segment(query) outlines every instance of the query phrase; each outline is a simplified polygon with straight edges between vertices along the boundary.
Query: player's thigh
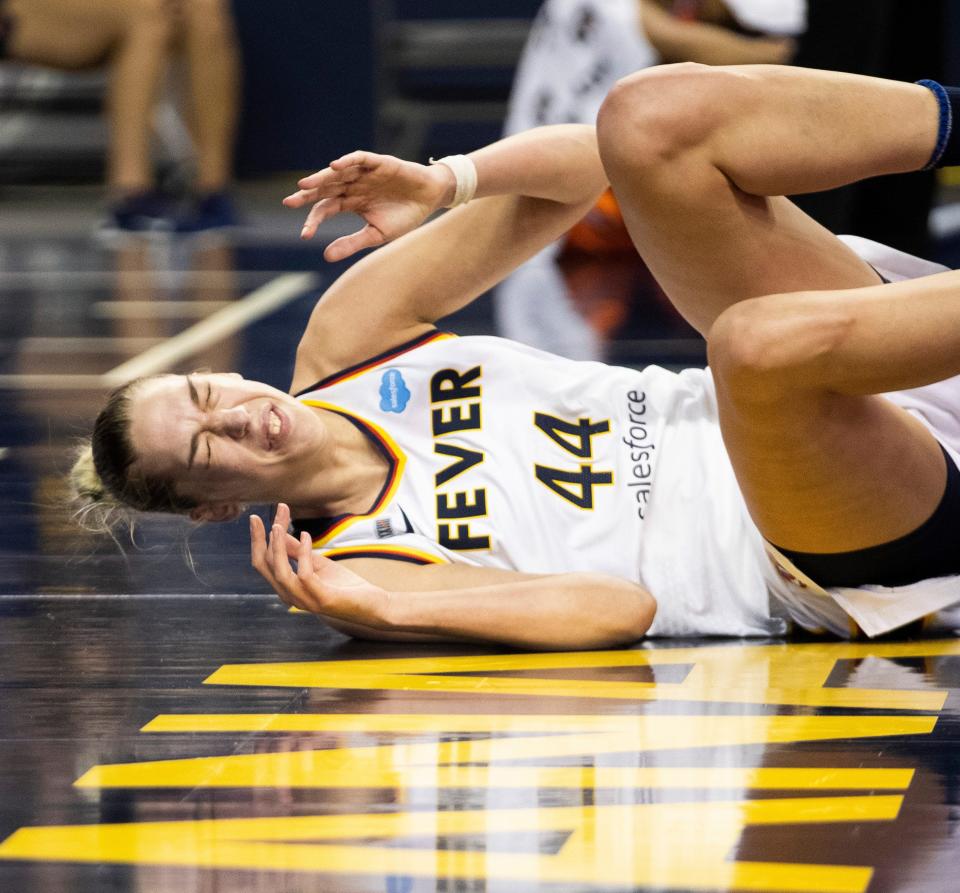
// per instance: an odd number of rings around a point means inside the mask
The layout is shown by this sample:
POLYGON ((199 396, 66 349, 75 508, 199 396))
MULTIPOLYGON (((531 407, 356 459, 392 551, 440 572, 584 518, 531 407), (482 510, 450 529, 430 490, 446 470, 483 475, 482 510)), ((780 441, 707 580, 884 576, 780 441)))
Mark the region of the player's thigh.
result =
POLYGON ((173 15, 175 8, 171 0, 6 0, 5 6, 14 23, 9 47, 11 56, 21 61, 58 68, 79 69, 98 65, 104 62, 119 39, 131 30, 152 19, 167 19, 173 15))
POLYGON ((824 167, 825 147, 812 139, 802 152, 794 141, 789 167, 777 156, 778 144, 756 128, 793 128, 788 110, 777 108, 770 88, 753 79, 705 66, 678 65, 648 70, 621 81, 604 102, 596 122, 600 156, 635 245, 679 311, 705 335, 722 310, 745 298, 810 290, 837 290, 876 284, 878 275, 839 240, 776 191, 813 182, 808 175, 824 167), (754 179, 749 172, 773 168, 774 173, 754 179))
POLYGON ((781 400, 756 402, 731 398, 722 386, 717 386, 723 439, 752 517, 767 540, 788 550, 817 553, 854 551, 886 543, 913 532, 933 514, 943 495, 946 479, 946 465, 940 445, 926 427, 908 413, 880 396, 849 396, 819 392, 787 393, 781 400))
POLYGON ((880 279, 873 269, 835 236, 785 198, 752 196, 739 189, 718 169, 693 153, 668 163, 652 165, 612 177, 624 219, 635 245, 676 308, 705 336, 718 315, 734 303, 751 297, 811 290, 836 290, 876 284, 880 279))
POLYGON ((10 45, 10 55, 21 61, 58 68, 78 69, 99 64, 104 58, 117 35, 121 16, 114 3, 103 0, 6 0, 6 6, 14 22, 10 45))

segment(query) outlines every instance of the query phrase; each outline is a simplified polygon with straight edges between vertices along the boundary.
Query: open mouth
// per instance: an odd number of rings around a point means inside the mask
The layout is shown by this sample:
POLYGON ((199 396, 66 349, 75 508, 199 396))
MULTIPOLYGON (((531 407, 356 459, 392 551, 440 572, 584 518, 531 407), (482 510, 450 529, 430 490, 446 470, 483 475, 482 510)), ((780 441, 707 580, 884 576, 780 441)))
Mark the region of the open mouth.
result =
POLYGON ((271 450, 276 449, 286 437, 289 431, 289 420, 283 412, 271 404, 264 408, 262 421, 263 425, 262 429, 265 435, 266 449, 271 450))

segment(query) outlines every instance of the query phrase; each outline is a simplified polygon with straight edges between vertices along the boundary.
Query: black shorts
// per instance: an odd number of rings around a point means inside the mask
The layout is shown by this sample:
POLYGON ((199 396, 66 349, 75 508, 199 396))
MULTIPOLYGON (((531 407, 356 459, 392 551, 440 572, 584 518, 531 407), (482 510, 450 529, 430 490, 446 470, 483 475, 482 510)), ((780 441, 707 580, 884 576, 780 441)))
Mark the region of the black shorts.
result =
POLYGON ((918 528, 905 536, 881 545, 855 551, 827 554, 798 552, 776 547, 797 568, 822 587, 845 586, 855 587, 870 584, 889 586, 907 585, 924 579, 960 574, 960 470, 947 452, 943 450, 947 468, 947 482, 943 497, 931 517, 918 528))

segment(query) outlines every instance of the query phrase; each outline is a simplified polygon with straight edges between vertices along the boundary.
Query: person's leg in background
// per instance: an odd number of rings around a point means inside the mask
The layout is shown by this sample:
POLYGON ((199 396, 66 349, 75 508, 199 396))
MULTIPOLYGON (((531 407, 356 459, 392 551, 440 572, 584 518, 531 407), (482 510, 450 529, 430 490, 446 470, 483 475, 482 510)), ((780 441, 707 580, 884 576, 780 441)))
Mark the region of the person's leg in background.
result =
POLYGON ((112 55, 107 109, 111 133, 107 184, 113 199, 113 214, 116 224, 125 229, 153 228, 153 221, 162 222, 171 212, 154 187, 154 172, 151 152, 153 115, 161 82, 167 70, 176 25, 174 9, 169 0, 129 0, 123 6, 120 31, 112 55))
POLYGON ((234 149, 241 76, 237 40, 229 0, 183 0, 181 8, 183 25, 182 40, 188 66, 192 129, 197 143, 198 167, 196 187, 197 201, 193 214, 184 221, 184 228, 205 229, 233 224, 236 216, 228 192, 233 176, 234 149))
POLYGON ((9 57, 21 62, 69 70, 81 70, 103 65, 111 67, 107 104, 110 138, 107 168, 107 187, 113 207, 113 223, 122 228, 141 228, 163 217, 164 211, 154 190, 153 167, 150 152, 152 113, 158 88, 169 58, 174 22, 168 0, 7 0, 6 10, 11 22, 7 48, 9 57))
POLYGON ((236 215, 227 191, 231 183, 240 76, 236 36, 228 0, 7 0, 5 12, 11 22, 6 46, 9 57, 24 62, 72 71, 108 65, 110 73, 107 107, 110 136, 107 176, 112 226, 126 230, 177 228, 190 231, 234 224, 236 215), (156 189, 151 146, 157 95, 173 54, 187 56, 192 129, 197 148, 197 205, 187 217, 175 221, 173 204, 156 189))

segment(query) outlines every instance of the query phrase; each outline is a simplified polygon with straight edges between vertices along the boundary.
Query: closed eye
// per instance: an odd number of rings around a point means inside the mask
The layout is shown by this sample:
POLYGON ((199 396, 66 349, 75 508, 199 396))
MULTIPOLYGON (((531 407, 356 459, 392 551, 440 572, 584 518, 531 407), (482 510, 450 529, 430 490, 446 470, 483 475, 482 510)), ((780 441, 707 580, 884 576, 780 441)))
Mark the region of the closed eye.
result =
MULTIPOLYGON (((188 470, 192 468, 195 461, 201 432, 198 428, 191 438, 189 448, 187 462, 186 466, 188 470)), ((199 395, 191 377, 187 375, 186 380, 188 391, 188 395, 190 400, 197 409, 201 410, 199 395)))
MULTIPOLYGON (((199 410, 209 412, 213 404, 212 385, 206 381, 206 391, 203 408, 201 402, 199 394, 191 376, 187 376, 188 395, 191 401, 199 410)), ((198 429, 191 439, 187 463, 187 468, 191 469, 194 464, 199 445, 199 440, 202 432, 198 429)), ((207 458, 206 467, 209 468, 212 460, 212 437, 208 436, 206 440, 207 452, 207 458)))
MULTIPOLYGON (((212 386, 208 380, 205 398, 206 411, 209 412, 214 408, 215 404, 212 392, 212 386)), ((205 468, 210 469, 212 462, 212 449, 213 435, 209 435, 206 441, 207 455, 205 468)))

